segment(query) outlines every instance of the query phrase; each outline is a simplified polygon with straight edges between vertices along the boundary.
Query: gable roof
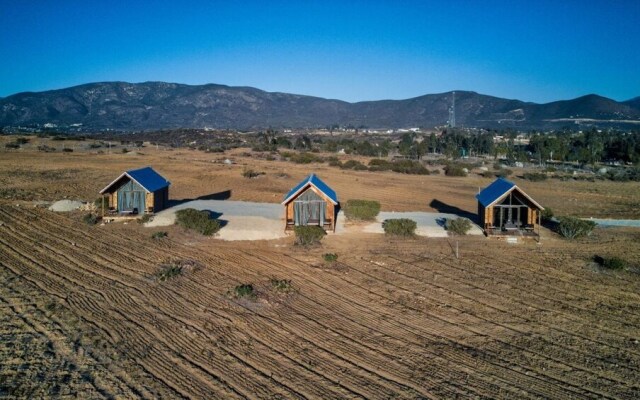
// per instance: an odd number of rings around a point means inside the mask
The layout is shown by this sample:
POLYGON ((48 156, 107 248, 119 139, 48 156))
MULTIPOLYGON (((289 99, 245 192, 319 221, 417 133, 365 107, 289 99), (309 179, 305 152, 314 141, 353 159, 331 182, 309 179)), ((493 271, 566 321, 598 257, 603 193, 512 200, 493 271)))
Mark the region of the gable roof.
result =
POLYGON ((122 178, 126 176, 140 185, 148 192, 154 192, 160 189, 162 189, 170 185, 170 182, 160 175, 150 167, 145 167, 143 168, 126 171, 98 193, 103 194, 122 178))
POLYGON ((312 173, 287 193, 282 204, 286 204, 292 199, 309 186, 313 186, 321 192, 331 200, 333 204, 338 204, 338 199, 336 194, 334 190, 332 189, 318 177, 313 173, 312 173))
POLYGON ((503 178, 498 178, 488 186, 475 196, 480 204, 486 208, 492 205, 499 200, 512 191, 516 190, 524 196, 541 211, 545 209, 541 206, 516 185, 512 182, 503 178))

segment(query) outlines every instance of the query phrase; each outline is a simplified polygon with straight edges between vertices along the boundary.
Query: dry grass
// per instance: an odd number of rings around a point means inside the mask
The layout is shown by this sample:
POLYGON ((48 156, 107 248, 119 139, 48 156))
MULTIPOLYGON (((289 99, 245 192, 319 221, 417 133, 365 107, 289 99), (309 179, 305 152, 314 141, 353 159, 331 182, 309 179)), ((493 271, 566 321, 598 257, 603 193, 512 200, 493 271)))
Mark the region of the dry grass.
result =
MULTIPOLYGON (((0 317, 0 397, 153 398, 354 398, 639 398, 640 373, 640 276, 640 234, 634 229, 598 229, 588 238, 569 243, 544 230, 541 245, 532 242, 514 246, 477 237, 460 237, 460 259, 455 259, 448 239, 390 239, 380 235, 327 236, 319 248, 305 249, 292 245, 292 239, 249 243, 224 242, 168 227, 169 240, 152 240, 148 230, 138 224, 114 224, 90 228, 74 217, 0 200, 0 317), (272 278, 295 282, 295 294, 282 301, 238 302, 224 294, 244 281, 268 285, 272 278), (203 267, 196 273, 161 283, 151 278, 166 258, 193 260, 203 267), (603 271, 592 266, 594 254, 609 256, 623 254, 632 267, 630 272, 603 271), (340 254, 340 269, 317 268, 326 252, 340 254)), ((0 156, 0 174, 13 188, 43 189, 54 199, 61 191, 87 200, 123 170, 150 164, 172 181, 171 198, 193 198, 230 189, 232 199, 275 202, 311 169, 336 189, 341 198, 370 198, 381 202, 383 210, 427 210, 432 198, 470 212, 474 211, 473 194, 488 181, 481 178, 414 177, 389 173, 346 172, 324 166, 301 167, 277 162, 256 162, 267 176, 249 182, 238 173, 253 160, 238 157, 239 165, 215 164, 216 156, 188 151, 161 152, 145 149, 146 156, 70 154, 11 153, 0 156), (83 171, 72 187, 42 178, 14 178, 7 172, 15 169, 39 171, 72 169, 83 171), (277 178, 274 173, 286 169, 292 178, 277 178)), ((587 187, 575 182, 563 188, 529 182, 521 186, 543 204, 560 195, 550 206, 560 214, 571 211, 561 196, 581 198, 579 203, 607 215, 605 199, 631 204, 637 194, 623 194, 627 184, 590 183, 599 193, 582 193, 587 187)))

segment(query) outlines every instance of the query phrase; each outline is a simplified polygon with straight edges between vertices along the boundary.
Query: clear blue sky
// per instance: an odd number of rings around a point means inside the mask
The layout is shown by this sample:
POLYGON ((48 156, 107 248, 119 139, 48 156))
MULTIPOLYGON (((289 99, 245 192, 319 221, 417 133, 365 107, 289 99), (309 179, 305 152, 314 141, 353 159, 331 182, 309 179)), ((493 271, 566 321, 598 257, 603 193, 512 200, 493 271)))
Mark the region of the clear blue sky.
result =
POLYGON ((595 93, 622 101, 640 95, 640 0, 474 1, 248 1, 130 1, 0 0, 0 97, 23 91, 39 91, 98 81, 166 81, 191 84, 215 83, 341 99, 351 101, 406 98, 452 90, 471 90, 486 94, 529 101, 545 102, 595 93))

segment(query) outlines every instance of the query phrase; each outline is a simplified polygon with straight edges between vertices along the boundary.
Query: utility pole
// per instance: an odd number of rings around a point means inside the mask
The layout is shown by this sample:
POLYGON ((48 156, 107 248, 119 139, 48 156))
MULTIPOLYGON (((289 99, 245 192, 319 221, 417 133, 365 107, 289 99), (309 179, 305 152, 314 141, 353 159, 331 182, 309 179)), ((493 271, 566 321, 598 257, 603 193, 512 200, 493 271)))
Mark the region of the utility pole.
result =
POLYGON ((455 92, 456 91, 452 92, 452 104, 450 108, 449 109, 449 125, 451 128, 455 128, 456 124, 455 109, 455 92))

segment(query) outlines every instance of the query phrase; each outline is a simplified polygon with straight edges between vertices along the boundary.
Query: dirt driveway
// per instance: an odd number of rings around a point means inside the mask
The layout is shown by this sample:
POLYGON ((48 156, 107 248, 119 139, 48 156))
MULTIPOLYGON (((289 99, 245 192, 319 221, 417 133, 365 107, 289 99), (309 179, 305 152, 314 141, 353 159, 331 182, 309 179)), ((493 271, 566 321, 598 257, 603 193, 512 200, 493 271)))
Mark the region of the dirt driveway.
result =
MULTIPOLYGON (((181 209, 191 208, 210 211, 215 219, 219 219, 223 226, 219 233, 218 238, 225 240, 265 240, 278 239, 287 236, 283 228, 283 208, 280 204, 221 200, 195 200, 180 204, 162 211, 155 215, 152 221, 144 225, 150 227, 168 226, 175 223, 175 212, 181 209)), ((447 233, 443 227, 443 219, 448 218, 456 218, 456 215, 443 213, 419 212, 380 212, 376 222, 364 226, 363 231, 369 233, 384 233, 381 224, 385 219, 398 218, 408 218, 416 221, 418 226, 416 234, 420 236, 433 237, 446 237, 447 233)), ((344 227, 344 214, 340 212, 337 219, 336 234, 349 233, 349 228, 344 227)), ((469 235, 481 235, 483 231, 474 223, 469 235)))
MULTIPOLYGON (((444 228, 444 220, 458 218, 458 216, 453 214, 428 212, 380 212, 377 218, 377 222, 368 225, 364 227, 364 232, 375 233, 384 233, 382 226, 382 222, 387 219, 392 219, 407 218, 416 221, 417 225, 416 234, 420 236, 433 237, 447 237, 448 233, 444 228)), ((480 227, 472 222, 472 229, 466 234, 471 235, 482 235, 483 233, 480 227)))

